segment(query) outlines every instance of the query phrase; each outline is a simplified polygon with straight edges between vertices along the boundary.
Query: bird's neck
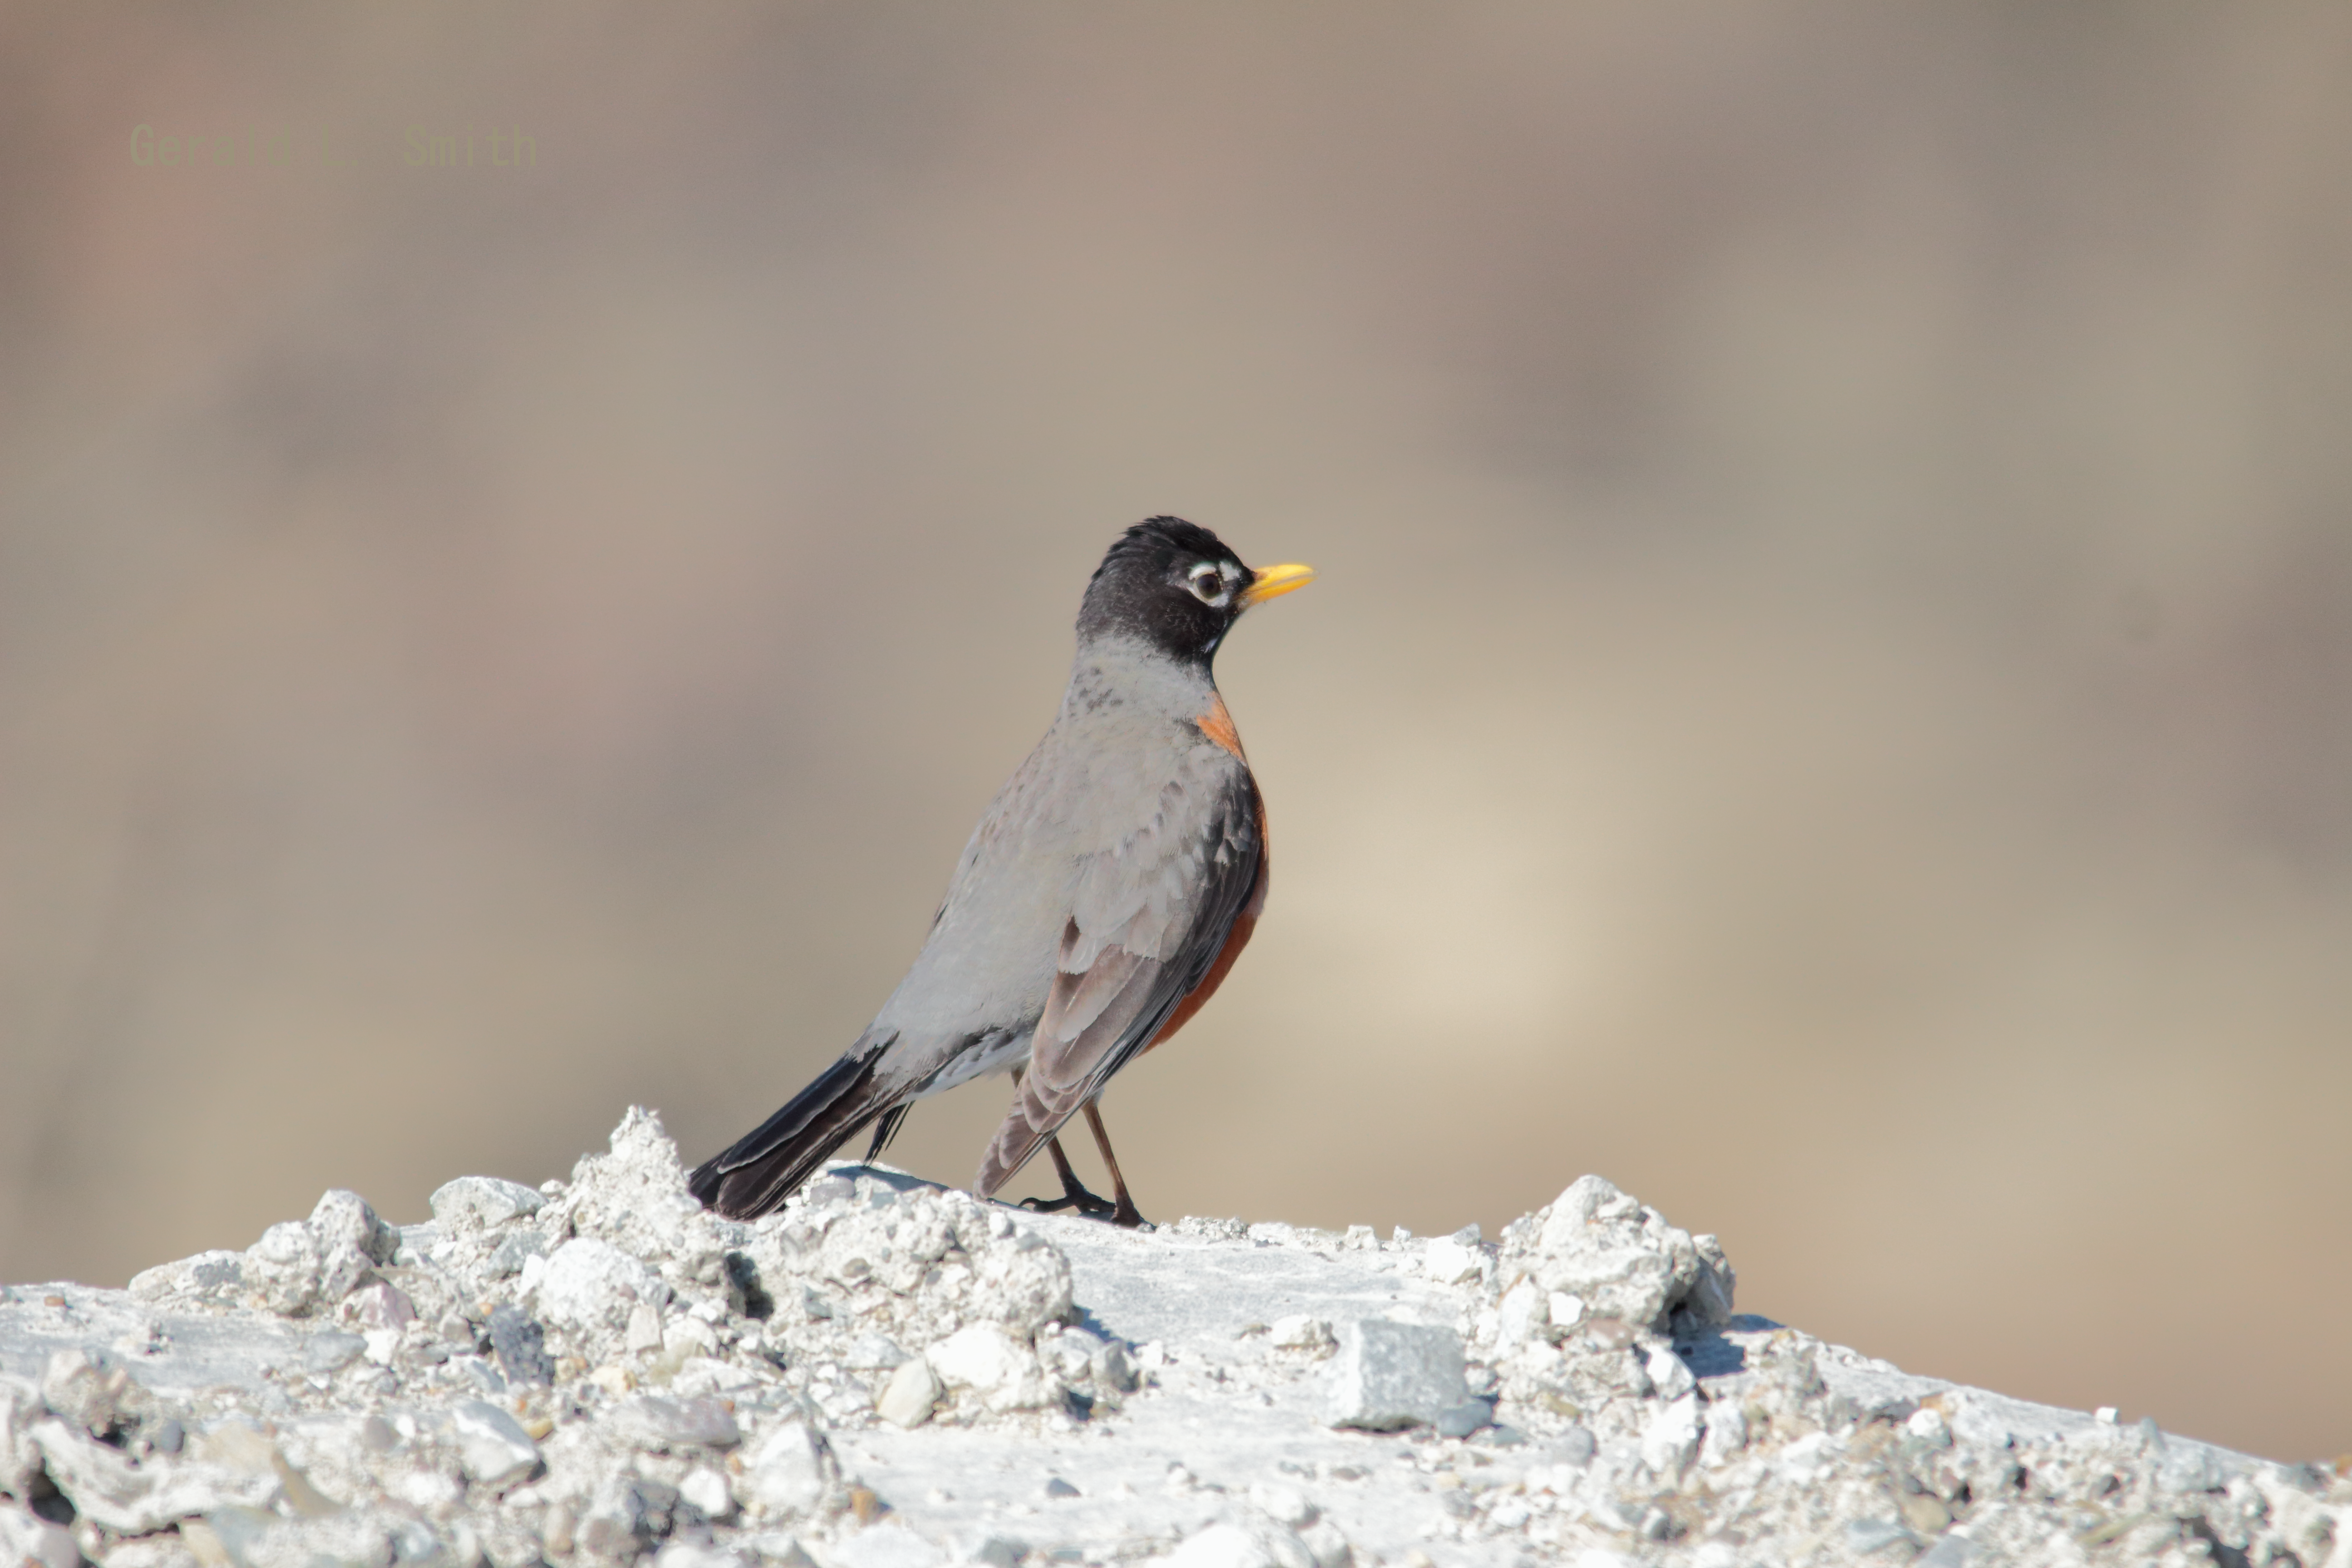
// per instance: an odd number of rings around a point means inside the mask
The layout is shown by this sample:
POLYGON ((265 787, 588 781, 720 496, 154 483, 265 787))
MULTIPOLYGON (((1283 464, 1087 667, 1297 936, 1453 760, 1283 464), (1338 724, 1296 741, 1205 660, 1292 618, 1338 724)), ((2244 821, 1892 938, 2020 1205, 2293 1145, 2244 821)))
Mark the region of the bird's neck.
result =
POLYGON ((1209 659, 1181 660, 1139 638, 1106 633, 1080 640, 1063 705, 1065 716, 1076 716, 1115 706, 1166 712, 1171 717, 1188 719, 1206 710, 1217 690, 1209 659))

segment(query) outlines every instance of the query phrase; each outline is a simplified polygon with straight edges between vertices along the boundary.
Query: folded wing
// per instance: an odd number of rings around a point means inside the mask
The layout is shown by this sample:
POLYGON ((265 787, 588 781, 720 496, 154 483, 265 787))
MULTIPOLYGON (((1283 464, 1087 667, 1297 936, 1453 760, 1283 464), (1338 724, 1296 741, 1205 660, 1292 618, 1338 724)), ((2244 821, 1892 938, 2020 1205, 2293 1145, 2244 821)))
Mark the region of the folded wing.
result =
POLYGON ((1072 911, 1060 941, 1055 975, 1013 1106, 983 1160, 974 1191, 991 1196, 1075 1113, 1097 1095, 1110 1078, 1158 1037, 1189 995, 1222 972, 1218 961, 1262 889, 1265 851, 1262 813, 1246 768, 1235 768, 1217 777, 1171 783, 1162 790, 1154 816, 1116 845, 1089 857, 1080 870, 1072 911))

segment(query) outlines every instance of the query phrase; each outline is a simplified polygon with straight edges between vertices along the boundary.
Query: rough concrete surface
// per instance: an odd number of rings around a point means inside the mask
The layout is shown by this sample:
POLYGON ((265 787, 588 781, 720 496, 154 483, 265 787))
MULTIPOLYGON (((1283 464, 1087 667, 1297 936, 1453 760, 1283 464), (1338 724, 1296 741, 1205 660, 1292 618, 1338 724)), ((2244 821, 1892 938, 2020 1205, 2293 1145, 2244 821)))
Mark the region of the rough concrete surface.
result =
POLYGON ((434 1194, 432 1222, 395 1228, 340 1191, 240 1253, 213 1252, 145 1271, 123 1292, 51 1284, 0 1291, 0 1568, 614 1568, 650 1555, 654 1568, 894 1568, 1171 1560, 1191 1568, 1340 1568, 1347 1564, 1830 1564, 2141 1563, 2352 1568, 2352 1481, 2327 1470, 2263 1463, 2155 1430, 1920 1378, 1734 1309, 1734 1272, 1714 1237, 1691 1235, 1593 1175, 1487 1242, 1473 1229, 1433 1240, 1192 1219, 1144 1234, 1004 1209, 879 1168, 835 1165, 778 1214, 749 1226, 714 1219, 686 1195, 677 1152, 654 1116, 635 1110, 565 1184, 458 1178, 434 1194))

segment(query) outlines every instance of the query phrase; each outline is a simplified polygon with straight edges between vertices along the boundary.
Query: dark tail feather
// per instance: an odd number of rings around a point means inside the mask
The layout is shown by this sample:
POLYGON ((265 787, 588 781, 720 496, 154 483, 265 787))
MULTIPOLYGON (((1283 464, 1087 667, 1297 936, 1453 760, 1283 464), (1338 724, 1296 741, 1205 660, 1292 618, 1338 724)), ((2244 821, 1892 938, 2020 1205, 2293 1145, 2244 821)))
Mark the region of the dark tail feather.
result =
POLYGON ((911 1107, 902 1102, 885 1111, 875 1124, 875 1132, 864 1160, 868 1164, 875 1163, 888 1147, 911 1107))
POLYGON ((698 1168, 688 1177, 689 1191, 707 1206, 728 1217, 746 1220, 777 1209, 838 1148, 875 1117, 890 1110, 887 1098, 873 1080, 885 1039, 853 1047, 756 1130, 698 1168))

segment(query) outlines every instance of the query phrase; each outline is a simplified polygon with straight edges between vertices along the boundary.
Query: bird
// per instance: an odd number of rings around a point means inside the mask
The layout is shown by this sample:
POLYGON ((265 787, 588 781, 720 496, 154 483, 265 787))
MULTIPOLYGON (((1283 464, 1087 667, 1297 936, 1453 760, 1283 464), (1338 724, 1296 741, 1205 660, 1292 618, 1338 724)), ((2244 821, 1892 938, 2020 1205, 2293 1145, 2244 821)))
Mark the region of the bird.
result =
POLYGON ((1051 1152, 1064 1195, 1025 1205, 1142 1226, 1097 1104, 1118 1070, 1178 1031, 1216 991, 1251 936, 1265 902, 1269 873, 1262 795, 1213 676, 1214 655, 1245 610, 1311 582, 1314 569, 1294 562, 1251 571, 1212 531, 1171 515, 1129 526, 1110 544, 1081 597, 1072 671, 1053 724, 982 813, 914 962, 864 1032, 805 1088, 756 1129, 690 1173, 689 1191, 719 1215, 745 1220, 777 1209, 848 1140, 873 1125, 868 1163, 887 1147, 913 1102, 992 1074, 1013 1075, 1013 1103, 982 1157, 971 1191, 988 1200, 1044 1147, 1051 1152), (1087 1190, 1072 1170, 1057 1134, 1083 1112, 1114 1185, 1111 1201, 1087 1190))

